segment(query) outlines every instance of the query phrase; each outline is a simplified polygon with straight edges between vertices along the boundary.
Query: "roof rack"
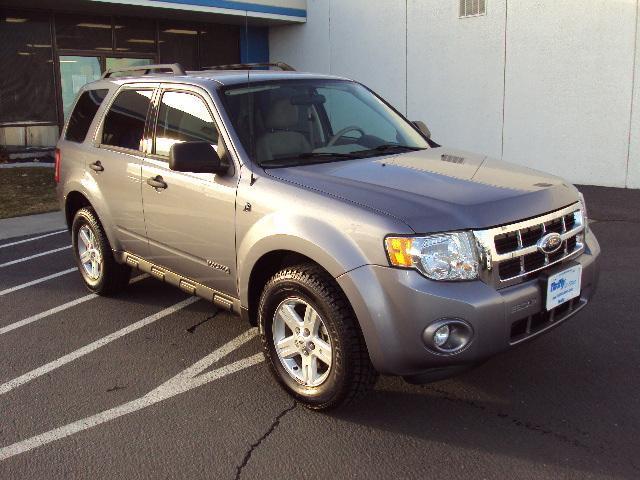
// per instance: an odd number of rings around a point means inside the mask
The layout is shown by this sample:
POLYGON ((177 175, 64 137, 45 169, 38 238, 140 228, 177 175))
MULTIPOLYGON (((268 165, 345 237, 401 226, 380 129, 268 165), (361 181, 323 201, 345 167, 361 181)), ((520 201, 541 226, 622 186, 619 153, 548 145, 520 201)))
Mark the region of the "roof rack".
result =
POLYGON ((295 71, 295 68, 283 62, 275 62, 273 63, 248 63, 232 64, 212 66, 203 68, 203 70, 251 70, 260 68, 271 67, 275 67, 279 68, 283 71, 295 71))
POLYGON ((165 73, 168 71, 175 75, 185 75, 185 71, 181 65, 177 63, 172 64, 143 65, 121 68, 107 69, 102 76, 103 79, 109 78, 115 73, 138 72, 144 72, 143 75, 148 75, 154 73, 165 73))

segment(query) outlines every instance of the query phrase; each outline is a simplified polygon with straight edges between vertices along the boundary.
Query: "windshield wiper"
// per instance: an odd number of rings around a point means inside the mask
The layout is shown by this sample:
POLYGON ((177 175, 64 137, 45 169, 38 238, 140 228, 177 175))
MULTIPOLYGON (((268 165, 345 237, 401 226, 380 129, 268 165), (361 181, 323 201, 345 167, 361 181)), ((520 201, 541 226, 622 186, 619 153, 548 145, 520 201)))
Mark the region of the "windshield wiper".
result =
POLYGON ((315 163, 320 163, 343 159, 358 159, 362 158, 361 156, 349 153, 329 152, 306 152, 293 156, 280 158, 261 162, 262 166, 276 167, 293 166, 303 166, 311 163, 301 162, 298 160, 313 159, 323 159, 319 162, 312 162, 315 163))
POLYGON ((426 150, 422 147, 417 147, 404 145, 394 144, 382 144, 372 149, 366 150, 369 151, 385 152, 387 151, 398 150, 413 151, 426 150))
POLYGON ((335 157, 333 158, 351 158, 355 159, 360 157, 356 155, 351 153, 331 152, 306 152, 297 156, 297 158, 307 159, 310 158, 335 157))

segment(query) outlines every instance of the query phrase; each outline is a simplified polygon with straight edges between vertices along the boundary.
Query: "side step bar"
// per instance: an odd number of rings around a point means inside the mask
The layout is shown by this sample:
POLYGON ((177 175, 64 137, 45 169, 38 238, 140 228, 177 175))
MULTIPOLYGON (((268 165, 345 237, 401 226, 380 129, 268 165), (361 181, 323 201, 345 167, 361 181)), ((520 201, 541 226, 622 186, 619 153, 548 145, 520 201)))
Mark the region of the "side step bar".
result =
POLYGON ((155 278, 179 288, 186 293, 200 297, 213 303, 223 310, 241 314, 240 300, 217 291, 167 269, 154 264, 140 257, 131 254, 127 252, 114 252, 114 255, 118 261, 149 274, 155 278))

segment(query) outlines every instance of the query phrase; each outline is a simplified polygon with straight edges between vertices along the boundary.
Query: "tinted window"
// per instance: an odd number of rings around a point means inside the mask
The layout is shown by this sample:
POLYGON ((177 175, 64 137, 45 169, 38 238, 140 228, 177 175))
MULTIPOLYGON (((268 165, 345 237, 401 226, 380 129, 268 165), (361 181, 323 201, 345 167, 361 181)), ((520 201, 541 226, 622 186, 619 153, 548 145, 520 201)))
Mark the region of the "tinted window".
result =
POLYGON ((186 69, 191 70, 197 68, 198 32, 197 28, 190 24, 175 23, 161 23, 159 34, 159 50, 161 63, 170 63, 179 62, 186 69))
POLYGON ((158 116, 158 122, 156 130, 155 153, 159 155, 168 156, 171 146, 177 142, 198 141, 206 141, 212 144, 217 144, 218 134, 214 122, 204 101, 199 96, 183 92, 167 92, 163 94, 158 116))
POLYGON ((96 114, 108 91, 106 88, 99 90, 92 90, 84 92, 80 97, 69 120, 66 132, 66 139, 72 141, 82 143, 85 139, 91 124, 96 114))
POLYGON ((0 122, 19 122, 28 121, 57 122, 56 100, 49 15, 37 13, 5 10, 0 7, 0 62, 2 69, 0 76, 0 122))
POLYGON ((145 121, 149 107, 152 90, 124 90, 118 95, 106 116, 104 123, 102 137, 102 144, 137 150, 141 150, 141 145, 144 133, 145 121))
POLYGON ((156 40, 156 25, 154 20, 145 20, 141 18, 115 18, 115 32, 114 30, 116 52, 127 52, 131 51, 140 52, 157 53, 156 40))
POLYGON ((77 49, 110 51, 113 47, 112 42, 112 19, 109 17, 98 16, 74 15, 67 14, 55 16, 57 48, 77 50, 77 49))

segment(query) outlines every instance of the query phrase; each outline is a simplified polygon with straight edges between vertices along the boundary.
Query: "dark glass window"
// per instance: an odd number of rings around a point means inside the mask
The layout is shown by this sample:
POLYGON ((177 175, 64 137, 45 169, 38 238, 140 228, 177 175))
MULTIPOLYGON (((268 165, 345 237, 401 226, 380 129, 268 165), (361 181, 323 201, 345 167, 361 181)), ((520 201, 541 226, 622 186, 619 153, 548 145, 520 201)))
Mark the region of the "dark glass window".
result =
POLYGON ((160 59, 161 63, 180 63, 187 69, 195 70, 198 66, 197 57, 197 49, 198 29, 191 24, 171 23, 161 23, 159 36, 160 42, 160 59))
POLYGON ((57 15, 55 18, 57 47, 61 49, 111 51, 113 47, 112 42, 112 22, 111 17, 76 15, 57 15))
POLYGON ((165 92, 163 96, 159 110, 154 152, 159 155, 168 156, 171 147, 174 143, 193 141, 206 141, 212 144, 217 144, 218 138, 218 133, 210 113, 203 99, 193 94, 182 92, 165 92))
POLYGON ((66 132, 65 139, 80 143, 84 142, 91 124, 96 114, 108 91, 107 89, 102 89, 98 90, 92 90, 84 92, 80 97, 70 117, 66 132))
POLYGON ((152 90, 123 90, 117 97, 111 106, 105 118, 102 135, 102 144, 137 150, 141 150, 141 145, 144 134, 144 130, 146 118, 149 108, 152 90))
POLYGON ((49 17, 45 14, 0 9, 0 63, 2 70, 0 77, 0 122, 57 122, 57 117, 50 23, 49 17))
POLYGON ((115 18, 115 40, 116 52, 133 52, 156 53, 156 33, 155 22, 136 18, 115 18))
POLYGON ((201 68, 212 66, 239 63, 240 61, 240 27, 232 25, 211 24, 200 27, 199 46, 199 64, 201 68))

